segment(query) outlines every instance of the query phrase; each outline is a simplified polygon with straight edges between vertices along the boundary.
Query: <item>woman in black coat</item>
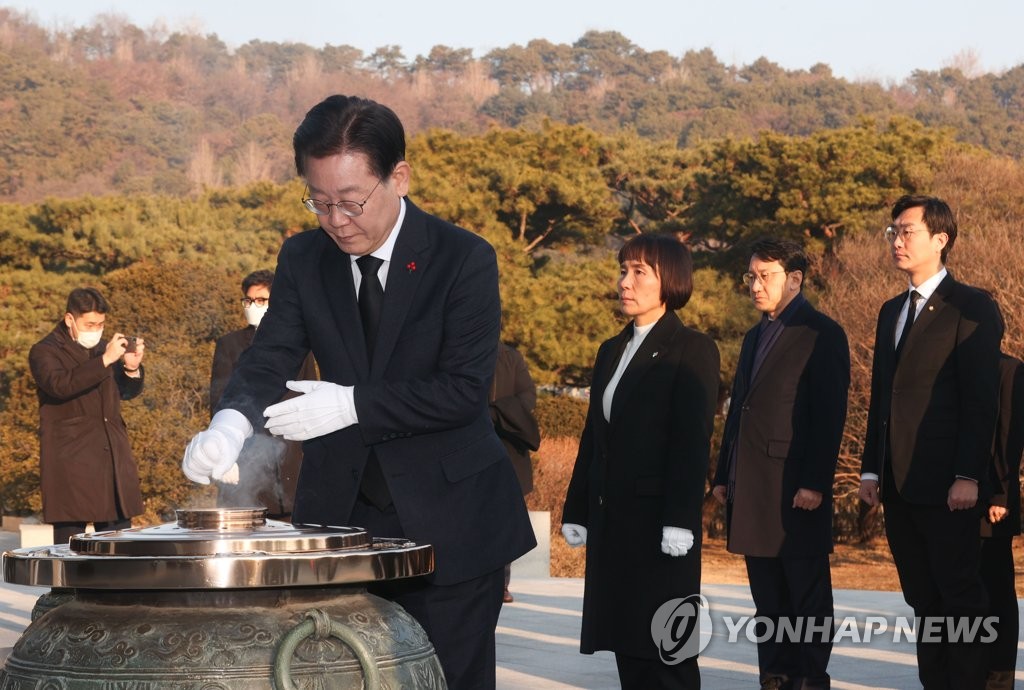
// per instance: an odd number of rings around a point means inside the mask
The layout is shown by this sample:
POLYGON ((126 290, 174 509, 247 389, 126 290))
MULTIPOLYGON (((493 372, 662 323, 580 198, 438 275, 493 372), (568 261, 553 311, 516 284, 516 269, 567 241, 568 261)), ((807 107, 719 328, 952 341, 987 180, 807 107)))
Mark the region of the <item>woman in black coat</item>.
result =
POLYGON ((601 345, 594 366, 589 409, 563 511, 562 531, 570 545, 587 545, 581 652, 614 651, 623 688, 699 688, 700 681, 696 655, 682 662, 671 656, 672 644, 659 644, 652 633, 652 619, 664 603, 700 594, 701 514, 719 380, 719 352, 712 338, 683 325, 674 312, 686 304, 692 291, 692 260, 688 248, 670 236, 636 235, 619 251, 620 273, 618 289, 621 311, 633 321, 619 334, 601 345))

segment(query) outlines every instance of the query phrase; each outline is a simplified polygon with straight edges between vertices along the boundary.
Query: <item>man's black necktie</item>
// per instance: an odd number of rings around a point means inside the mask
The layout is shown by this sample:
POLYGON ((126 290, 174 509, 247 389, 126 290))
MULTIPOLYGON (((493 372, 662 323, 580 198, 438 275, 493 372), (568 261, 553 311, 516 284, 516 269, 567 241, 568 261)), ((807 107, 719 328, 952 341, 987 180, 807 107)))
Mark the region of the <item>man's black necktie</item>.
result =
POLYGON ((909 334, 911 328, 916 318, 917 309, 917 305, 922 296, 915 289, 910 292, 907 315, 896 348, 896 359, 898 360, 909 334))
MULTIPOLYGON (((382 259, 368 255, 359 257, 356 261, 362 276, 358 295, 359 308, 365 337, 368 359, 372 362, 384 293, 378 275, 378 270, 383 263, 382 259)), ((387 508, 392 502, 387 484, 374 449, 371 448, 363 474, 360 490, 364 497, 380 510, 387 508)))
POLYGON ((378 270, 383 263, 382 259, 369 255, 359 257, 356 261, 362 276, 358 296, 359 307, 364 333, 368 356, 371 362, 378 329, 380 315, 383 299, 383 289, 378 276, 378 270))

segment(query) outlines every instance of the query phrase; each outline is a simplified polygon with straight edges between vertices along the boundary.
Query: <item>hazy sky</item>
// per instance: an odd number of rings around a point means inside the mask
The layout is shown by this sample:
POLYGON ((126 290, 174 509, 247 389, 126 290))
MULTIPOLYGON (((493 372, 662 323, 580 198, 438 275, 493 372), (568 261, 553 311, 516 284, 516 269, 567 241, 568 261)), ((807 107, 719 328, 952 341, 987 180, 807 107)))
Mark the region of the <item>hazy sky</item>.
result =
POLYGON ((677 58, 692 49, 711 48, 722 62, 744 66, 762 56, 788 69, 806 69, 819 62, 829 64, 836 75, 850 79, 903 80, 915 69, 937 70, 969 51, 984 70, 999 72, 1024 62, 1024 42, 1019 38, 1024 21, 1024 0, 703 0, 497 0, 425 0, 290 2, 276 0, 31 0, 23 2, 0 1, 0 5, 29 13, 47 29, 89 24, 97 14, 116 13, 145 29, 161 21, 169 30, 195 29, 203 33, 216 33, 231 49, 252 40, 301 42, 319 48, 326 44, 355 46, 367 53, 385 45, 399 45, 409 61, 436 45, 472 49, 478 58, 490 50, 541 38, 570 45, 588 30, 617 31, 644 50, 665 50, 677 58))

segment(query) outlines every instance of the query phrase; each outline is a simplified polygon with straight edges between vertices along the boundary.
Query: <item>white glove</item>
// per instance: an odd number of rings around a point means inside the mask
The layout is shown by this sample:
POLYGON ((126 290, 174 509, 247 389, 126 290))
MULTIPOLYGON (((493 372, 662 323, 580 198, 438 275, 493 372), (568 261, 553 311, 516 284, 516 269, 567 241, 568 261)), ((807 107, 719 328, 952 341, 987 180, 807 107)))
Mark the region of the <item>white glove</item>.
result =
POLYGON ((252 427, 246 417, 236 410, 224 409, 215 414, 207 430, 198 433, 187 446, 182 463, 182 470, 189 480, 202 484, 209 484, 210 479, 221 480, 235 465, 245 440, 253 433, 252 427))
POLYGON ((287 381, 286 386, 290 390, 304 394, 273 405, 263 411, 268 420, 265 427, 271 433, 289 440, 303 441, 330 433, 357 423, 352 386, 343 386, 329 382, 304 380, 300 381, 287 381))
POLYGON ((236 462, 229 469, 219 480, 222 484, 237 485, 240 480, 240 472, 238 463, 236 462))
POLYGON ((663 527, 663 536, 661 544, 661 551, 666 554, 674 557, 679 556, 685 556, 693 546, 695 541, 694 536, 692 531, 688 529, 669 526, 663 527))
POLYGON ((587 534, 587 528, 578 524, 568 523, 564 523, 560 529, 568 545, 572 547, 577 547, 586 544, 587 534))

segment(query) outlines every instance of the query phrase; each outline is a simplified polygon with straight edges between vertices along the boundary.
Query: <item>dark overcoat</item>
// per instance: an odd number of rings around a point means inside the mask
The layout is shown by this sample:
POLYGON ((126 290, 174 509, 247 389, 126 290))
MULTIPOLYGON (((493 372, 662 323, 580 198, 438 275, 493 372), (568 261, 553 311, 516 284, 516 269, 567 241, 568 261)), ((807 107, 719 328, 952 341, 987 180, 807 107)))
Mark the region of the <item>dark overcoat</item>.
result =
POLYGON ((72 339, 62 320, 54 330, 31 348, 28 361, 37 386, 40 415, 40 468, 44 522, 109 522, 142 514, 143 508, 138 471, 121 411, 121 401, 136 397, 142 392, 144 371, 139 378, 127 377, 120 360, 107 367, 102 360, 107 340, 88 350, 72 339))
POLYGON ((243 353, 218 408, 242 411, 255 428, 264 426, 263 410, 281 398, 286 380, 292 379, 311 350, 323 381, 352 386, 358 424, 305 441, 292 521, 339 526, 349 524, 371 448, 375 452, 405 537, 434 547, 435 569, 429 582, 442 586, 474 579, 503 567, 536 545, 524 501, 511 464, 490 420, 488 401, 500 329, 500 304, 495 250, 482 238, 421 211, 407 199, 405 216, 391 258, 372 360, 367 352, 352 274, 352 259, 320 228, 287 238, 279 254, 270 304, 251 347, 243 353))
POLYGON ((664 602, 700 592, 702 513, 713 423, 719 387, 719 352, 712 338, 684 326, 674 312, 668 311, 652 328, 628 365, 615 390, 609 422, 604 419, 601 399, 633 330, 632 324, 600 347, 595 362, 588 414, 562 515, 562 522, 582 525, 588 529, 581 646, 583 654, 603 649, 639 658, 658 659, 657 649, 650 634, 653 615, 664 602), (662 529, 667 525, 692 530, 696 544, 686 556, 672 557, 661 552, 662 529))
MULTIPOLYGON (((270 517, 291 516, 302 457, 301 442, 289 441, 274 437, 261 428, 255 428, 256 434, 246 440, 239 458, 240 479, 237 484, 218 484, 218 505, 226 507, 235 506, 265 506, 270 517)), ((210 398, 211 410, 217 406, 241 353, 251 345, 256 329, 251 325, 224 335, 216 341, 211 371, 210 398)), ((295 377, 299 380, 315 380, 317 376, 314 359, 311 355, 304 360, 301 370, 295 377)), ((298 395, 290 391, 283 399, 298 395)))
POLYGON ((845 422, 850 374, 850 358, 847 338, 841 326, 802 299, 751 380, 750 376, 760 325, 754 327, 745 335, 733 384, 714 483, 730 487, 727 514, 728 550, 746 556, 811 558, 832 552, 833 481, 845 422), (793 500, 800 487, 822 493, 822 504, 813 511, 793 507, 793 500))

